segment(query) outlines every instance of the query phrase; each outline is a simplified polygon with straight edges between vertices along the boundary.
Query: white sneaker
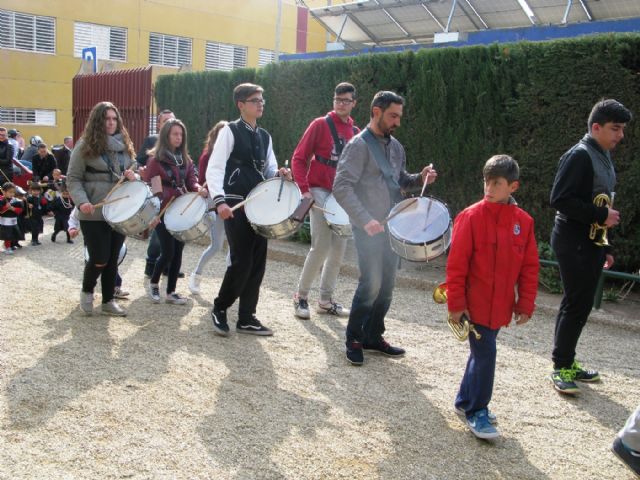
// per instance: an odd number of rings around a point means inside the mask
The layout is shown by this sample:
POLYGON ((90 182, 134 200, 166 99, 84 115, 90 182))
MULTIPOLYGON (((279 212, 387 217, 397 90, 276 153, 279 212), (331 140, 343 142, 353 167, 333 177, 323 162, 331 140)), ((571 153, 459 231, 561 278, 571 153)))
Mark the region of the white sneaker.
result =
POLYGON ((307 299, 301 298, 296 294, 293 299, 294 311, 295 316, 301 319, 310 319, 310 311, 307 299))
POLYGON ((167 303, 177 305, 183 305, 187 303, 187 299, 186 298, 181 296, 175 292, 174 292, 167 294, 165 301, 167 303))
POLYGON ((161 299, 160 294, 159 285, 157 284, 150 284, 150 287, 148 293, 149 297, 152 299, 153 303, 159 303, 161 299))
POLYGON ((131 294, 128 292, 123 290, 119 287, 116 287, 114 291, 114 298, 119 299, 127 299, 127 297, 131 294))
POLYGON ((192 294, 196 295, 200 294, 200 285, 202 276, 201 275, 196 273, 197 272, 193 272, 189 277, 188 286, 189 289, 192 294))
POLYGON ((101 305, 101 314, 109 316, 117 316, 122 317, 126 316, 126 311, 121 307, 120 307, 116 301, 112 299, 108 302, 101 305))
POLYGON ((337 303, 332 300, 328 302, 319 302, 316 311, 322 314, 328 314, 340 317, 348 317, 350 313, 349 309, 348 309, 337 303))
POLYGON ((80 309, 87 315, 92 315, 93 311, 94 294, 81 291, 80 296, 80 309))

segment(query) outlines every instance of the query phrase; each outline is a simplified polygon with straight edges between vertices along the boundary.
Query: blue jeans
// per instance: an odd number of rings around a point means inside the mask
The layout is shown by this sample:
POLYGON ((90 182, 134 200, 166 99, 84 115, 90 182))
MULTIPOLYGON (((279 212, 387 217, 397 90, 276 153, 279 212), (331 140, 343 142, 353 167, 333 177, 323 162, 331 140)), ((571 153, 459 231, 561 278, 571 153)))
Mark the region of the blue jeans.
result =
POLYGON ((468 417, 477 411, 488 407, 492 394, 495 374, 496 358, 496 340, 499 330, 493 330, 480 325, 475 325, 476 330, 481 334, 481 339, 477 341, 472 332, 469 336, 470 352, 465 372, 455 402, 455 406, 464 410, 468 417))
POLYGON ((398 264, 398 258, 391 248, 387 231, 371 237, 362 229, 354 227, 353 231, 354 241, 357 252, 360 275, 358 285, 352 303, 346 334, 347 343, 354 341, 369 344, 375 344, 379 343, 385 330, 384 318, 390 307, 398 264))

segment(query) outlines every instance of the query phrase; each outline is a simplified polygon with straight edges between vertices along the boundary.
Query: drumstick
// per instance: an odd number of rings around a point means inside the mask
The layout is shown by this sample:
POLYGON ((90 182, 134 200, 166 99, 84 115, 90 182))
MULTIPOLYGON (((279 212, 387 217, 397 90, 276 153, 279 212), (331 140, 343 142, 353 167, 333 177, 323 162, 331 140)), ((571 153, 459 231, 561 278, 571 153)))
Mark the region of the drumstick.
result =
POLYGON ((396 211, 387 216, 381 223, 381 225, 384 225, 393 218, 400 213, 405 210, 412 205, 417 202, 419 197, 415 197, 417 198, 414 198, 404 206, 396 211))
POLYGON ((126 177, 125 178, 124 173, 118 180, 116 183, 107 194, 105 197, 106 198, 113 193, 116 188, 124 181, 126 177))
POLYGON ((312 207, 317 209, 321 211, 330 215, 335 215, 335 213, 327 210, 319 206, 314 204, 312 207))
POLYGON ((158 218, 162 217, 162 216, 167 209, 175 199, 177 197, 171 197, 170 199, 164 207, 165 208, 162 208, 158 215, 158 218))
POLYGON ((231 211, 234 211, 245 205, 246 203, 255 198, 259 195, 266 192, 267 190, 268 189, 264 189, 249 197, 237 204, 232 207, 231 206, 231 211))
MULTIPOLYGON (((420 196, 421 197, 423 196, 428 182, 429 174, 427 174, 427 176, 424 181, 420 196)), ((433 168, 433 164, 432 163, 428 165, 428 168, 433 168)))
MULTIPOLYGON (((193 197, 191 200, 184 208, 181 212, 180 215, 183 215, 188 208, 193 204, 199 194, 194 196, 193 197)), ((206 180, 205 182, 201 188, 205 188, 207 184, 206 180)))
POLYGON ((429 198, 429 203, 427 209, 425 220, 425 225, 423 229, 423 231, 426 231, 428 227, 428 219, 431 207, 433 202, 431 198, 429 198))
POLYGON ((129 194, 124 196, 118 197, 108 200, 97 203, 98 204, 93 205, 96 209, 109 204, 114 203, 120 200, 127 198, 129 198, 129 194))
MULTIPOLYGON (((281 180, 277 201, 280 202, 284 184, 285 178, 284 174, 281 179, 281 180)), ((288 164, 288 159, 286 159, 285 162, 284 167, 287 168, 288 164)))

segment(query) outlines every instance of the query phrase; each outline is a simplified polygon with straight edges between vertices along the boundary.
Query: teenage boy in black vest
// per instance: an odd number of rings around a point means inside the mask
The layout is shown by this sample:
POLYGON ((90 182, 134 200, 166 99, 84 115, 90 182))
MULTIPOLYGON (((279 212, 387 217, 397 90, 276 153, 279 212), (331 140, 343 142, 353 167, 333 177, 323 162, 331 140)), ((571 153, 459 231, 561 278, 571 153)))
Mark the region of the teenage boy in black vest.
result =
POLYGON ((579 391, 575 381, 594 382, 601 379, 597 371, 584 369, 575 359, 577 343, 592 307, 597 284, 603 267, 608 270, 613 264, 614 260, 609 247, 595 244, 598 239, 589 238, 593 223, 612 228, 620 222, 619 212, 610 206, 596 206, 593 199, 599 194, 606 194, 613 201, 616 179, 615 171, 610 152, 623 139, 625 126, 632 118, 631 112, 618 101, 610 99, 595 103, 588 120, 588 133, 561 157, 550 197, 551 206, 557 210, 551 237, 551 245, 558 261, 564 292, 556 320, 553 354, 554 372, 550 375, 555 389, 564 394, 576 395, 579 391))
POLYGON ((240 112, 240 118, 228 124, 220 131, 212 152, 206 173, 207 183, 218 214, 225 222, 225 230, 230 250, 230 262, 211 313, 214 331, 220 336, 228 336, 227 309, 239 298, 238 319, 236 325, 236 332, 264 336, 273 335, 272 331, 263 325, 255 316, 261 284, 266 266, 267 240, 255 232, 248 221, 243 209, 232 211, 231 207, 245 199, 249 192, 264 179, 279 175, 291 180, 290 171, 286 168, 278 169, 270 135, 267 131, 257 126, 257 120, 262 117, 265 104, 262 87, 248 83, 237 85, 233 92, 233 99, 240 112))

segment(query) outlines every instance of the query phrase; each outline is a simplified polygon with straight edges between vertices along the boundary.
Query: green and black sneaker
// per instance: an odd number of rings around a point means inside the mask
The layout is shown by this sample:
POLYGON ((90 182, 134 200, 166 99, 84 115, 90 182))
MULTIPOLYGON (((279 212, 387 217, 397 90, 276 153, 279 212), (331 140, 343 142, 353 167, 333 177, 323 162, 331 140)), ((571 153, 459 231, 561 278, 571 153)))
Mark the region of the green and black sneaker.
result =
POLYGON ((568 369, 558 369, 553 371, 550 377, 553 383, 556 390, 561 393, 571 395, 575 395, 579 393, 579 389, 574 380, 575 378, 575 374, 573 369, 568 369))
POLYGON ((597 382, 601 379, 598 371, 584 369, 575 359, 571 367, 574 372, 574 380, 578 381, 587 382, 597 382))

